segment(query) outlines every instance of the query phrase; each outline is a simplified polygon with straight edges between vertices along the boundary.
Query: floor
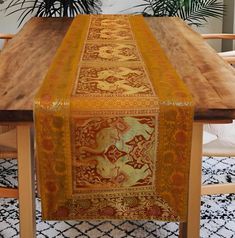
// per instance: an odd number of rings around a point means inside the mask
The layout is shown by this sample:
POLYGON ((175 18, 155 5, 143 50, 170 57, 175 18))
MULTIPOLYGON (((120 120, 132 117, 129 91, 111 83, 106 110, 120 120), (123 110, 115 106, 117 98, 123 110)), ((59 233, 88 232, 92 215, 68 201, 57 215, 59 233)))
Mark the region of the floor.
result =
MULTIPOLYGON (((166 237, 173 238, 177 237, 178 231, 178 223, 170 223, 150 221, 79 221, 67 221, 59 222, 55 221, 47 222, 41 220, 40 202, 37 198, 37 237, 42 238, 73 238, 77 237, 92 238, 154 238, 164 238, 166 237)), ((235 193, 230 195, 212 196, 202 196, 201 219, 201 238, 230 238, 235 237, 235 193)), ((235 178, 235 158, 211 158, 203 157, 203 179, 204 183, 232 182, 235 178)), ((14 199, 0 199, 0 237, 4 238, 19 237, 18 202, 14 199)), ((16 186, 17 177, 16 162, 12 160, 0 160, 0 185, 5 186, 16 186)))

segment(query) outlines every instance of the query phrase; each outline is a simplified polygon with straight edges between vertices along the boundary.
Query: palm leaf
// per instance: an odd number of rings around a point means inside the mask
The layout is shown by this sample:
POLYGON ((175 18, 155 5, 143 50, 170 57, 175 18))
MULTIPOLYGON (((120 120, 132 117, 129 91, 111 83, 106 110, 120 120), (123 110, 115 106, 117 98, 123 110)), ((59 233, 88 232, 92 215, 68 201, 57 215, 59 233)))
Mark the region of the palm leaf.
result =
POLYGON ((203 24, 203 22, 207 21, 207 18, 213 17, 214 18, 222 18, 223 16, 224 8, 224 4, 216 0, 190 0, 180 8, 176 15, 180 17, 189 23, 189 25, 195 25, 199 26, 203 24))
POLYGON ((13 14, 20 11, 20 15, 18 19, 20 23, 19 25, 22 23, 26 16, 31 15, 42 17, 73 17, 79 14, 97 14, 101 12, 100 5, 101 7, 101 0, 10 0, 5 10, 7 15, 13 14))
POLYGON ((135 7, 144 7, 142 14, 145 16, 177 16, 188 22, 189 25, 194 25, 199 26, 206 22, 208 18, 212 17, 215 18, 222 18, 224 13, 225 5, 219 0, 143 0, 143 4, 138 5, 135 7))

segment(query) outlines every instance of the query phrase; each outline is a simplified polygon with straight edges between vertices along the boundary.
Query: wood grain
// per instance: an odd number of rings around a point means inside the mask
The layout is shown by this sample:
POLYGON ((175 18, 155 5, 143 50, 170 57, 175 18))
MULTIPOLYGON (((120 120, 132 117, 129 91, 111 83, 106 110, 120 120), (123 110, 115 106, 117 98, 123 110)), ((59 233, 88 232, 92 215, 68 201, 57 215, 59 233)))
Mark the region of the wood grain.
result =
POLYGON ((234 68, 224 61, 203 39, 199 34, 195 32, 178 18, 145 18, 152 31, 180 76, 186 84, 194 97, 196 105, 195 116, 196 119, 210 119, 235 118, 235 72, 234 68))
POLYGON ((1 53, 0 58, 0 121, 33 121, 33 115, 32 110, 33 106, 33 98, 47 72, 47 71, 56 51, 60 44, 72 20, 68 18, 32 18, 22 29, 7 45, 1 53))
MULTIPOLYGON (((235 70, 220 57, 216 53, 203 39, 200 35, 192 30, 183 22, 177 18, 152 18, 146 18, 147 23, 165 51, 169 59, 191 92, 196 102, 195 115, 195 120, 207 120, 235 119, 235 70)), ((33 98, 47 72, 50 64, 72 20, 68 18, 32 18, 14 38, 9 42, 0 55, 0 121, 33 121, 33 115, 32 108, 33 106, 33 98)))

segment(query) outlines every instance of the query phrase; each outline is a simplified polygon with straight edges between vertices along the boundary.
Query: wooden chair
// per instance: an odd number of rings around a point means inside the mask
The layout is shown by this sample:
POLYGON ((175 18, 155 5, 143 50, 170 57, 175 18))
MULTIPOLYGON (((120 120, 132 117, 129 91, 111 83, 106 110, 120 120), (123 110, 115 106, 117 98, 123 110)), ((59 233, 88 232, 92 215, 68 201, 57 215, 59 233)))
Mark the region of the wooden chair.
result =
MULTIPOLYGON (((35 193, 34 189, 35 185, 34 180, 34 169, 33 148, 33 140, 32 127, 31 123, 21 123, 11 124, 7 122, 3 124, 0 123, 0 159, 14 159, 19 158, 18 163, 18 188, 12 188, 0 187, 0 197, 7 198, 17 198, 19 202, 20 237, 29 238, 36 237, 36 227, 35 200, 35 193)), ((4 41, 3 47, 5 47, 13 36, 12 34, 0 34, 0 38, 4 41)))
MULTIPOLYGON (((203 145, 203 156, 207 156, 226 157, 234 157, 235 155, 235 147, 232 146, 227 143, 219 138, 216 139, 203 145)), ((220 194, 235 193, 235 184, 230 183, 228 184, 219 184, 207 185, 203 185, 201 191, 202 195, 220 194)), ((235 40, 235 34, 202 34, 202 36, 205 40, 210 39, 235 40)), ((235 64, 235 51, 228 51, 226 52, 222 52, 218 53, 224 60, 230 64, 235 64)), ((224 125, 221 125, 222 129, 224 125)), ((229 122, 232 123, 232 121, 229 122)))
MULTIPOLYGON (((210 157, 214 156, 219 157, 235 157, 235 146, 231 145, 228 141, 224 140, 218 136, 217 139, 213 140, 210 142, 203 145, 203 156, 206 156, 210 157)), ((218 184, 206 185, 202 185, 201 194, 203 195, 222 194, 235 193, 235 183, 227 183, 225 184, 218 184)), ((225 125, 220 125, 222 130, 224 126, 225 125)))
MULTIPOLYGON (((4 124, 5 125, 0 125, 0 159, 16 159, 17 157, 16 144, 16 129, 14 125, 10 125, 4 124)), ((5 197, 18 198, 18 189, 16 188, 12 188, 0 187, 0 197, 5 197)), ((9 34, 1 34, 0 32, 0 39, 3 40, 3 47, 7 46, 6 45, 9 41, 15 35, 9 34)))
MULTIPOLYGON (((202 34, 202 36, 205 40, 212 39, 216 39, 231 40, 235 40, 235 34, 202 34)), ((231 64, 235 64, 235 51, 226 51, 228 52, 223 52, 217 53, 222 57, 223 57, 224 60, 231 64)))

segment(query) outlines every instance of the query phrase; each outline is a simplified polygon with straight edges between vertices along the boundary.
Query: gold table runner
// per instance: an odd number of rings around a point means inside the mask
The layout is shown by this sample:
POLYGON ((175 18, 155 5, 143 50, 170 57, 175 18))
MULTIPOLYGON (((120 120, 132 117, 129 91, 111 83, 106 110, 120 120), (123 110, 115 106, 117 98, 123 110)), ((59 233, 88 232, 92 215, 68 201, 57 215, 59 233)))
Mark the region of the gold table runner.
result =
POLYGON ((56 55, 45 79, 35 99, 35 120, 37 151, 37 157, 39 165, 39 178, 41 192, 43 219, 80 219, 84 220, 93 219, 153 219, 173 221, 185 221, 187 214, 188 184, 193 113, 194 109, 191 95, 182 81, 178 76, 158 43, 141 16, 113 15, 79 15, 73 21, 56 55))

